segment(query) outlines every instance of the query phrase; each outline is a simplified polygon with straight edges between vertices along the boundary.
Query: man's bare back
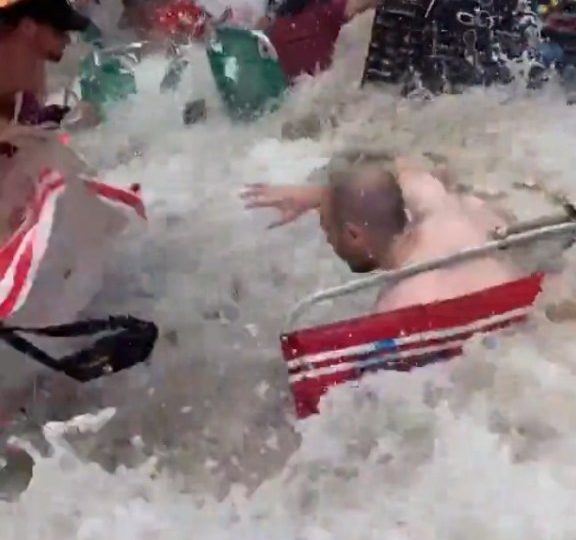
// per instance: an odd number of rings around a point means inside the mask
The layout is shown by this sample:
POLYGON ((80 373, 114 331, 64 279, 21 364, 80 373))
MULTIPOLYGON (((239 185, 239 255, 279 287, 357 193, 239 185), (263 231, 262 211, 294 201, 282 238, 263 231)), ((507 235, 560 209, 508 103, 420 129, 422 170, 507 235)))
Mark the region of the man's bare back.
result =
MULTIPOLYGON (((409 246, 401 266, 419 263, 451 255, 463 250, 483 245, 489 240, 489 233, 505 223, 480 200, 471 196, 463 196, 449 192, 432 174, 419 171, 404 171, 398 177, 409 206, 420 208, 414 214, 412 229, 406 236, 406 242, 409 246), (423 188, 418 192, 411 192, 409 187, 418 184, 423 188)), ((491 257, 484 257, 434 271, 426 272, 404 280, 390 289, 382 291, 376 306, 377 311, 388 311, 416 304, 423 304, 464 295, 520 278, 519 274, 510 264, 491 257)))

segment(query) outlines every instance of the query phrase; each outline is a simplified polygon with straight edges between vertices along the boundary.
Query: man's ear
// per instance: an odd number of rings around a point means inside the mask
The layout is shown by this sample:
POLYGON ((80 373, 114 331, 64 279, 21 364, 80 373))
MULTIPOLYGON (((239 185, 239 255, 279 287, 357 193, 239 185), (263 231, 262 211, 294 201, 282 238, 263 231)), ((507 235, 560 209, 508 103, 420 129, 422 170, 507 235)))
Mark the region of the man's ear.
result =
POLYGON ((343 228, 344 233, 350 241, 355 242, 360 242, 364 240, 366 234, 365 227, 351 222, 345 222, 343 228))

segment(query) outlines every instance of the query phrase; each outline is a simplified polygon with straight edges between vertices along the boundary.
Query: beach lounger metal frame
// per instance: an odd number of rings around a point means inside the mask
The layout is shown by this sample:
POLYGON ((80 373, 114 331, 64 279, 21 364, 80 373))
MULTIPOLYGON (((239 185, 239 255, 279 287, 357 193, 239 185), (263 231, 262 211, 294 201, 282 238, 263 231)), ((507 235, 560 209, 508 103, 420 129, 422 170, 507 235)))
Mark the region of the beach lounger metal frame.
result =
POLYGON ((576 209, 571 205, 566 204, 562 213, 534 220, 526 221, 512 225, 504 230, 496 230, 493 234, 494 239, 481 246, 466 249, 451 255, 412 265, 393 271, 380 272, 369 277, 353 280, 345 284, 321 290, 306 297, 297 303, 290 313, 285 324, 286 332, 294 329, 297 322, 306 311, 318 303, 351 294, 366 289, 400 281, 424 272, 440 269, 453 264, 488 255, 492 253, 527 244, 534 241, 564 236, 576 236, 576 209))

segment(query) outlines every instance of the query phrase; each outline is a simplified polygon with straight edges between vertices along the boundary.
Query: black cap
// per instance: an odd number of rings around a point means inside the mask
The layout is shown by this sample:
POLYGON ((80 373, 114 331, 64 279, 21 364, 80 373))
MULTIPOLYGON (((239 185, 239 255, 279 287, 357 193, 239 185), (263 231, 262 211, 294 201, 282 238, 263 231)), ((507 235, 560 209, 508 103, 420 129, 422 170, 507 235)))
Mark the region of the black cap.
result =
POLYGON ((29 18, 41 24, 47 25, 59 31, 66 32, 82 32, 86 30, 91 23, 90 19, 81 14, 72 7, 68 0, 0 0, 0 25, 14 26, 18 24, 22 19, 29 18))

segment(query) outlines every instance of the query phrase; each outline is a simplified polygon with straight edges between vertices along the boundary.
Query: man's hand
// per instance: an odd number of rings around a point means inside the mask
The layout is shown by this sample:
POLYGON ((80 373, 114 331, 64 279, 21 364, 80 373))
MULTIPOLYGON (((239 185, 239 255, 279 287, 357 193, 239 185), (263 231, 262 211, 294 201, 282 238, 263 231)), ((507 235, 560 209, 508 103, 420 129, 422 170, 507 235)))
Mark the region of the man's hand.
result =
POLYGON ((308 211, 320 206, 324 190, 322 186, 294 186, 288 185, 276 186, 272 186, 268 184, 258 183, 256 184, 248 185, 241 195, 247 209, 262 208, 272 208, 278 210, 280 214, 280 218, 268 226, 268 228, 273 228, 287 224, 295 220, 308 211))

